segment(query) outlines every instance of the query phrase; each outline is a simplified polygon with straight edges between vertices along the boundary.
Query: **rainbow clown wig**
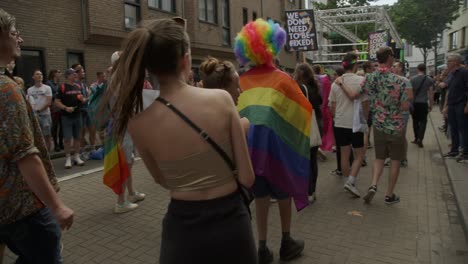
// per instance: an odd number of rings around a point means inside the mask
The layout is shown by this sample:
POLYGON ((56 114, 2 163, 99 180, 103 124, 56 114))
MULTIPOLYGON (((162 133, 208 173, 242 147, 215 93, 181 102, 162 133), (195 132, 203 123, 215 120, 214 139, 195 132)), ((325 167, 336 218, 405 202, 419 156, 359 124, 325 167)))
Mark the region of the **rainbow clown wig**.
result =
POLYGON ((271 20, 266 21, 260 18, 251 22, 244 26, 235 39, 235 45, 234 49, 235 55, 240 65, 250 64, 254 66, 261 65, 268 65, 273 63, 273 59, 277 56, 284 45, 286 41, 286 33, 280 25, 271 20))

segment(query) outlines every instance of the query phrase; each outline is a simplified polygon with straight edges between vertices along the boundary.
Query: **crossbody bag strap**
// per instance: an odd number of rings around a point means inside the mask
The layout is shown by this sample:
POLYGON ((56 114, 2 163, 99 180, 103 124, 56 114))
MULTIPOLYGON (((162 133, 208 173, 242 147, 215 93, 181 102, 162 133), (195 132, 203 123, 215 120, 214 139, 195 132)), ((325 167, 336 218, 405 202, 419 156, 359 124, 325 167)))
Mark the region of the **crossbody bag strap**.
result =
POLYGON ((423 79, 423 80, 419 86, 417 91, 415 91, 414 97, 414 101, 416 98, 419 94, 422 87, 426 80, 427 75, 425 75, 423 79))
POLYGON ((236 176, 237 175, 237 171, 235 166, 232 160, 222 148, 203 130, 194 123, 186 116, 175 107, 169 102, 163 98, 159 97, 155 100, 163 104, 175 113, 202 137, 205 141, 209 143, 213 148, 224 160, 229 167, 233 172, 236 176))

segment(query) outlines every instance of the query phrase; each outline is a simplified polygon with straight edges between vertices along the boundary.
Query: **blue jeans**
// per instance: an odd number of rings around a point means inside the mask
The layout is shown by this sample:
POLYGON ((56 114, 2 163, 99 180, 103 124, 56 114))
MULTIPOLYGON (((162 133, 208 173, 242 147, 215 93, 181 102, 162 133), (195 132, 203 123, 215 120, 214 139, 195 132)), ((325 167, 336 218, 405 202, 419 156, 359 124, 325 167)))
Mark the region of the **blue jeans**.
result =
POLYGON ((11 224, 4 225, 0 225, 0 243, 6 244, 10 250, 18 256, 16 264, 32 264, 39 263, 62 264, 63 262, 60 252, 60 247, 61 231, 59 226, 51 214, 48 208, 43 208, 37 212, 18 221, 11 224))
POLYGON ((463 145, 463 154, 468 156, 468 114, 464 114, 465 103, 459 103, 454 105, 448 105, 448 119, 452 141, 452 145, 451 152, 459 152, 459 148, 462 143, 463 145))

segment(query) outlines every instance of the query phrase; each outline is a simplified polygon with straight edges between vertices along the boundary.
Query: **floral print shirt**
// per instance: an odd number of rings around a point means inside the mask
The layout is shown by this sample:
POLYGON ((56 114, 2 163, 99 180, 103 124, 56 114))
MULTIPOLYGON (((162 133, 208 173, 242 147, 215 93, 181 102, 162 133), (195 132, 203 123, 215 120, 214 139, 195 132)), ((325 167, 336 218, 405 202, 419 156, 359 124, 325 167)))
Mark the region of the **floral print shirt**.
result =
POLYGON ((26 101, 24 93, 18 85, 11 77, 6 75, 4 70, 0 67, 0 225, 10 224, 36 212, 44 206, 37 196, 32 192, 23 177, 18 167, 17 162, 29 155, 38 155, 41 159, 50 181, 57 192, 59 190, 54 170, 52 167, 39 124, 35 116, 29 103, 26 101))
POLYGON ((406 91, 409 87, 409 82, 404 78, 394 74, 387 68, 378 68, 375 72, 366 75, 365 79, 361 85, 363 93, 368 93, 372 122, 375 128, 387 134, 395 135, 401 133, 405 124, 403 116, 402 103, 408 102, 408 96, 406 91))

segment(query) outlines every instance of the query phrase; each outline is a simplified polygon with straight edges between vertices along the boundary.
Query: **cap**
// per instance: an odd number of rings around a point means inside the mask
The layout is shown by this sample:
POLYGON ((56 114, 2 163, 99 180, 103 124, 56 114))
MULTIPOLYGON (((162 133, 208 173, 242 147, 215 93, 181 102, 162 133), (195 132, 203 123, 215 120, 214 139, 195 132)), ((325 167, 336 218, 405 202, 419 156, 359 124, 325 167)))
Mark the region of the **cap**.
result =
POLYGON ((70 69, 65 70, 64 74, 65 78, 66 78, 71 75, 76 73, 76 71, 70 68, 70 69))
POLYGON ((119 51, 115 51, 111 56, 111 63, 112 65, 115 64, 116 61, 120 58, 121 52, 119 51))

